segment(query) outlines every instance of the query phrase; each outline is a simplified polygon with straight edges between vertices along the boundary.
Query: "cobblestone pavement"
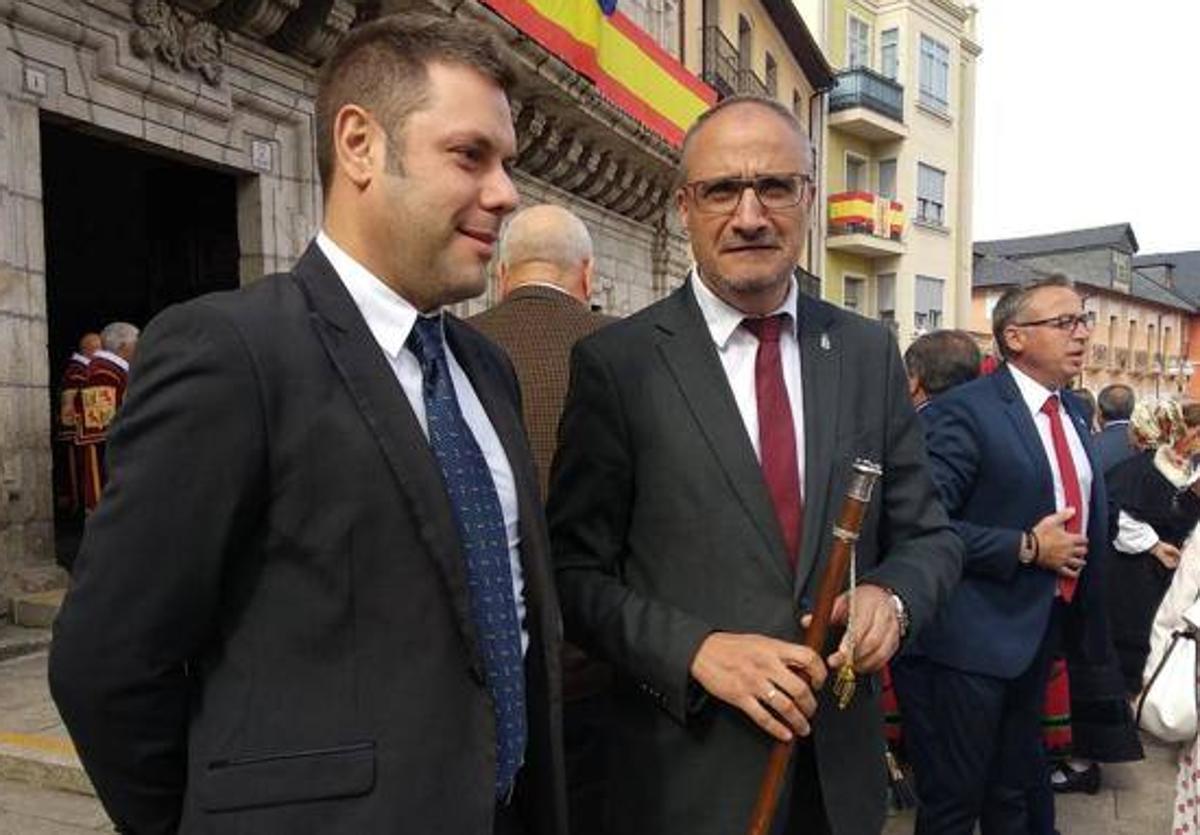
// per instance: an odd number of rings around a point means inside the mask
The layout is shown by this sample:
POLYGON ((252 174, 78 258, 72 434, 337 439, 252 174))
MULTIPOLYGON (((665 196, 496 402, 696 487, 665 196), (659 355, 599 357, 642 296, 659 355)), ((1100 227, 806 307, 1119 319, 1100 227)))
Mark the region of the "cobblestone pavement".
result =
MULTIPOLYGON (((77 835, 82 832, 113 831, 97 799, 74 791, 61 791, 47 785, 72 785, 71 760, 60 749, 71 747, 51 702, 45 677, 46 655, 45 651, 0 662, 0 835, 77 835), (23 748, 32 764, 45 770, 31 772, 19 759, 23 748)), ((1138 763, 1104 766, 1103 787, 1097 795, 1058 795, 1058 825, 1061 835, 1170 835, 1170 816, 1175 770, 1175 750, 1146 742, 1147 760, 1138 763)), ((910 812, 889 818, 882 835, 907 835, 912 832, 914 814, 910 812)), ((86 780, 78 775, 78 785, 86 785, 86 780)))

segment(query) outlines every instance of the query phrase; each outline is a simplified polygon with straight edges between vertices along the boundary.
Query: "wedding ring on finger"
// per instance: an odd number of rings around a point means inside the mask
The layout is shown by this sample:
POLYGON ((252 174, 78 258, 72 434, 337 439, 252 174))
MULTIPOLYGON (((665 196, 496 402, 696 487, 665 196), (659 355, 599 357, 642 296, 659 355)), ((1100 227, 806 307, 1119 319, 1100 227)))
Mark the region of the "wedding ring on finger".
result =
POLYGON ((771 687, 764 696, 764 700, 769 704, 771 704, 778 693, 775 687, 771 687))

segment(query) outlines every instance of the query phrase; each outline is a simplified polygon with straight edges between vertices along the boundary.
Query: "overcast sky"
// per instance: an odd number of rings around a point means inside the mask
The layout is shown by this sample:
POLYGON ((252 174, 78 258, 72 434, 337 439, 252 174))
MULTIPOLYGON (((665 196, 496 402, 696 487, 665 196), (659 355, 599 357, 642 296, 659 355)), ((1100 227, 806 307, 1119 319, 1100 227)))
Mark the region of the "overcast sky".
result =
POLYGON ((974 239, 982 240, 1052 232, 1129 221, 1143 253, 1200 249, 1200 0, 974 0, 980 11, 978 34, 983 48, 977 78, 974 239))

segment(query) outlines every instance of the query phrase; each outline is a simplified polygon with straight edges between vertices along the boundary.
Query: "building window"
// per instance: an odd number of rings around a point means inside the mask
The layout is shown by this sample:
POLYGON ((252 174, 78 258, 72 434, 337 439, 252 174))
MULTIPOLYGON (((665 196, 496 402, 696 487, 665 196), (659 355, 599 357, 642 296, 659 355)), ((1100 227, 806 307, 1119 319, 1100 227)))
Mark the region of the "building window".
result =
POLYGON ((870 67, 871 41, 871 26, 866 22, 852 15, 848 17, 847 40, 847 68, 870 67))
POLYGON ((750 70, 752 66, 752 58, 753 42, 751 25, 745 16, 739 14, 738 19, 738 68, 741 73, 750 70))
POLYGON ((866 177, 866 161, 862 158, 847 154, 846 159, 845 187, 847 191, 861 191, 866 190, 867 186, 866 177))
POLYGON ((773 98, 777 98, 778 84, 778 75, 777 62, 768 51, 765 55, 765 84, 769 95, 773 98))
POLYGON ((899 74, 898 65, 899 29, 893 28, 881 32, 880 49, 880 71, 886 77, 893 80, 897 80, 899 74))
POLYGON ((898 334, 898 323, 896 319, 895 300, 896 275, 894 273, 878 275, 876 282, 876 308, 878 312, 878 319, 886 324, 894 334, 898 334))
POLYGON ((921 48, 919 83, 920 104, 942 112, 948 111, 949 91, 949 51, 946 46, 922 34, 920 42, 921 48))
POLYGON ((864 314, 865 292, 865 278, 845 276, 843 286, 843 307, 848 310, 864 314))
POLYGON ((943 326, 943 305, 944 283, 942 279, 918 275, 916 279, 914 307, 914 327, 918 333, 927 333, 943 326))
POLYGON ((621 0, 620 9, 631 21, 644 31, 663 49, 678 59, 680 58, 680 26, 682 11, 680 0, 621 0))
POLYGON ((916 219, 923 222, 940 226, 945 226, 945 172, 919 162, 918 166, 917 207, 916 219))
POLYGON ((804 119, 804 106, 803 99, 799 91, 794 89, 792 99, 792 108, 794 116, 803 123, 804 119))
POLYGON ((878 180, 878 194, 891 200, 896 200, 896 184, 897 162, 894 160, 883 160, 879 161, 877 170, 878 180))

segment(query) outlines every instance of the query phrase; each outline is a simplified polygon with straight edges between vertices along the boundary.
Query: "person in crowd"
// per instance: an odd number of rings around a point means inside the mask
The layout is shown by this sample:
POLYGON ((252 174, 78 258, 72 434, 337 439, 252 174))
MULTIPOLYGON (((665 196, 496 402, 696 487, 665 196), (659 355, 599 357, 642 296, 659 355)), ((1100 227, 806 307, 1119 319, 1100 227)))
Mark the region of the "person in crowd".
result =
POLYGON ((570 383, 547 505, 567 637, 614 666, 614 718, 610 738, 607 832, 665 835, 725 835, 746 828, 774 741, 797 742, 779 818, 781 831, 877 832, 882 828, 886 782, 879 710, 873 684, 865 684, 843 710, 825 700, 826 667, 874 673, 932 614, 959 576, 960 549, 929 482, 920 427, 909 401, 901 358, 888 328, 801 294, 793 272, 802 254, 815 192, 813 154, 805 131, 791 111, 768 99, 731 96, 701 116, 684 137, 676 200, 696 263, 684 285, 667 298, 580 341, 573 350, 570 383), (857 587, 835 610, 835 622, 854 618, 845 642, 828 657, 802 646, 801 612, 811 606, 855 457, 878 461, 885 472, 857 543, 857 587))
POLYGON ((517 379, 503 351, 443 309, 481 294, 502 220, 519 201, 508 170, 517 150, 508 96, 514 78, 499 45, 482 25, 412 12, 380 18, 348 32, 319 74, 316 101, 316 151, 324 195, 323 228, 291 271, 170 308, 146 328, 127 401, 110 437, 110 491, 89 522, 70 590, 56 624, 49 668, 52 693, 100 798, 119 829, 130 832, 379 833, 421 832, 565 835, 566 818, 560 723, 560 623, 536 472, 521 425, 517 379))
POLYGON ((1132 696, 1140 691, 1153 618, 1180 560, 1180 549, 1200 519, 1200 473, 1191 460, 1200 450, 1200 403, 1178 404, 1168 401, 1156 404, 1142 402, 1134 409, 1129 431, 1140 452, 1114 467, 1109 476, 1112 504, 1118 514, 1117 534, 1113 542, 1108 603, 1116 649, 1127 692, 1132 696))
POLYGON ((1089 428, 1089 432, 1095 434, 1098 430, 1097 417, 1097 402, 1095 396, 1091 390, 1084 387, 1079 387, 1071 389, 1080 405, 1081 414, 1084 418, 1086 424, 1089 428))
POLYGON ((130 365, 138 344, 139 328, 125 322, 113 322, 101 330, 101 348, 93 354, 87 368, 87 375, 80 392, 80 410, 76 444, 81 448, 83 489, 82 493, 85 512, 89 514, 95 510, 107 481, 105 453, 109 429, 125 398, 129 380, 130 365))
POLYGON ((1132 444, 1129 431, 1130 419, 1137 401, 1133 389, 1123 384, 1112 384, 1102 388, 1097 398, 1099 430, 1095 440, 1097 451, 1103 471, 1106 475, 1117 465, 1136 454, 1137 448, 1132 444))
MULTIPOLYGON (((549 203, 522 209, 507 223, 500 239, 497 269, 501 302, 468 321, 506 350, 514 365, 521 388, 524 421, 544 494, 568 383, 570 351, 576 341, 617 319, 591 311, 589 303, 595 264, 591 235, 583 221, 571 211, 549 203)), ((565 743, 570 827, 574 835, 598 834, 603 821, 604 787, 603 738, 609 721, 607 703, 608 669, 571 644, 563 644, 564 739, 565 743)))
POLYGON ((945 329, 931 332, 918 337, 905 351, 904 358, 910 397, 916 410, 919 414, 935 397, 956 386, 974 379, 979 375, 982 360, 979 348, 973 337, 965 331, 945 329))
MULTIPOLYGON (((1194 529, 1184 544, 1176 571, 1156 613, 1152 626, 1150 648, 1143 673, 1143 682, 1148 685, 1175 633, 1195 632, 1196 623, 1185 621, 1184 614, 1200 600, 1200 537, 1194 529)), ((1177 775, 1173 800, 1171 834, 1186 835, 1200 831, 1200 734, 1179 746, 1177 775)), ((1196 689, 1190 694, 1200 704, 1200 669, 1197 669, 1196 689)))
POLYGON ((914 736, 931 727, 936 732, 913 747, 920 799, 917 833, 970 833, 978 821, 985 832, 1052 832, 1053 803, 1046 760, 1040 742, 1040 715, 1051 661, 1065 632, 1085 660, 1106 658, 1107 627, 1090 600, 1100 584, 1107 527, 1107 499, 1090 451, 1090 433, 1067 383, 1079 374, 1093 321, 1068 278, 1058 275, 1007 290, 993 309, 993 334, 1006 362, 994 373, 949 391, 925 410, 931 469, 943 503, 965 545, 964 578, 918 643, 927 658, 928 692, 933 694, 930 717, 905 728, 914 736))
POLYGON ((81 400, 82 390, 87 380, 87 369, 92 357, 102 346, 100 334, 89 331, 80 338, 77 349, 68 359, 59 383, 55 441, 58 495, 58 507, 69 516, 75 516, 83 507, 81 458, 77 453, 76 441, 81 424, 82 404, 81 400))

